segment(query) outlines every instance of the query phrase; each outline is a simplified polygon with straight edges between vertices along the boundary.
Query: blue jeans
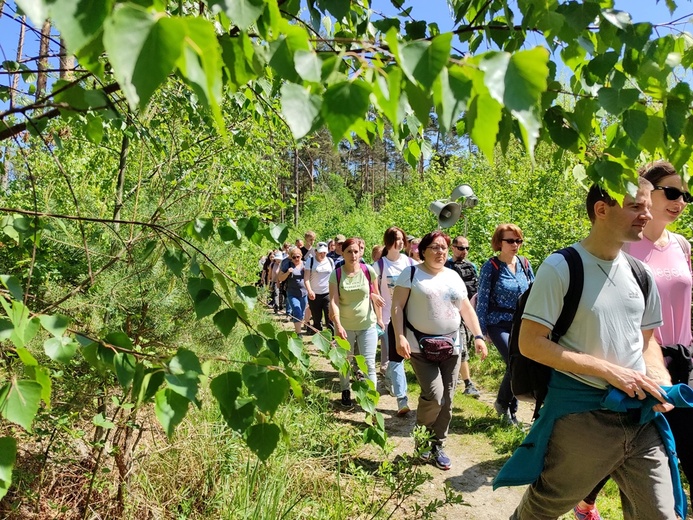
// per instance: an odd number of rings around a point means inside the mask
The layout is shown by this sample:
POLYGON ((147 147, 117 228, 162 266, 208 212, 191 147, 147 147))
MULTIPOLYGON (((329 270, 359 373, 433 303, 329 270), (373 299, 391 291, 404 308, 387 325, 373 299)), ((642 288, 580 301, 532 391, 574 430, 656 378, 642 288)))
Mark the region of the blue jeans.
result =
POLYGON ((515 414, 518 408, 518 401, 514 396, 511 389, 511 381, 509 365, 509 339, 512 322, 502 322, 495 325, 488 325, 487 329, 488 335, 502 357, 506 366, 505 372, 497 395, 497 402, 512 413, 515 414))
MULTIPOLYGON (((374 388, 377 388, 377 380, 375 364, 375 360, 377 348, 378 337, 375 325, 365 330, 346 330, 347 338, 350 345, 349 362, 350 362, 358 345, 358 353, 364 357, 368 370, 368 378, 373 382, 374 388)), ((350 389, 349 376, 342 376, 340 373, 340 383, 342 391, 350 389)))
POLYGON ((288 313, 293 319, 295 321, 302 321, 304 317, 307 304, 307 296, 293 295, 287 295, 287 306, 289 310, 288 313))
MULTIPOLYGON (((393 392, 398 401, 399 408, 402 408, 402 403, 407 404, 406 400, 408 387, 406 377, 404 365, 403 361, 398 362, 389 360, 387 366, 386 374, 392 384, 393 392)), ((382 350, 387 350, 389 342, 387 327, 387 325, 381 339, 382 350)))

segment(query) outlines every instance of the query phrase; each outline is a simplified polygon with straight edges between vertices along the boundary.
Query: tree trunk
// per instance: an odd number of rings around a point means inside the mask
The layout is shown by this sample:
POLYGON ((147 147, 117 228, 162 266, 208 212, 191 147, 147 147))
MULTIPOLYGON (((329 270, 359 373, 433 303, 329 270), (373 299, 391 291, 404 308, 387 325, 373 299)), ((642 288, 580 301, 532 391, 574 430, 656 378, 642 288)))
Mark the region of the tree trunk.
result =
POLYGON ((297 148, 294 148, 294 167, 293 171, 294 179, 294 186, 296 199, 294 209, 294 225, 298 225, 299 217, 300 186, 299 179, 299 169, 298 167, 299 163, 298 152, 297 148))
POLYGON ((60 73, 60 79, 65 80, 70 80, 72 77, 72 72, 74 68, 74 55, 68 54, 66 45, 64 40, 61 36, 60 41, 59 65, 60 73))
POLYGON ((45 71, 49 66, 48 58, 49 52, 49 42, 51 27, 50 21, 46 20, 43 24, 41 31, 41 35, 39 53, 38 68, 37 83, 35 97, 37 101, 43 97, 47 84, 47 74, 45 71))
MULTIPOLYGON (((127 158, 129 150, 129 140, 128 136, 124 134, 122 139, 117 180, 113 218, 115 220, 119 220, 121 217, 121 212, 123 205, 123 199, 127 158)), ((121 243, 116 236, 113 240, 111 247, 111 253, 115 254, 121 246, 121 243)), ((114 228, 116 235, 119 233, 120 226, 118 222, 114 223, 114 228)))
POLYGON ((12 166, 11 167, 9 156, 9 146, 5 145, 4 160, 0 162, 0 186, 3 192, 7 190, 9 183, 9 172, 12 166))
POLYGON ((314 160, 312 156, 313 155, 309 155, 310 166, 309 173, 310 178, 309 180, 310 184, 310 188, 311 194, 314 190, 314 171, 315 173, 314 160))
MULTIPOLYGON (((23 51, 23 47, 25 34, 26 20, 26 16, 23 16, 21 20, 19 36, 18 37, 17 52, 16 59, 18 63, 21 62, 23 51)), ((12 87, 10 93, 10 108, 14 108, 15 104, 15 96, 19 86, 19 74, 14 74, 12 78, 12 87)))
POLYGON ((425 180, 424 179, 424 159, 423 152, 421 152, 420 155, 418 163, 418 171, 420 178, 421 181, 425 180))
POLYGON ((283 175, 280 174, 279 181, 281 199, 282 203, 280 213, 280 223, 285 223, 286 219, 285 203, 286 203, 285 183, 283 175))

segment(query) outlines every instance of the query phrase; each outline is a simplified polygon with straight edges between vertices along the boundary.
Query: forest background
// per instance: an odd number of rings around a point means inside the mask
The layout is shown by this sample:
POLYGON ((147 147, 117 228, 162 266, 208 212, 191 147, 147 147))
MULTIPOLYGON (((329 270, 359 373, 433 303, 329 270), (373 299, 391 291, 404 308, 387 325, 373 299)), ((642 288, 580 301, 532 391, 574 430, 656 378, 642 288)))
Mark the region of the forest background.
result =
MULTIPOLYGON (((588 225, 583 207, 584 185, 599 180, 617 197, 632 189, 637 166, 654 158, 671 159, 687 181, 693 135, 690 86, 691 38, 674 1, 648 3, 665 8, 672 18, 664 23, 636 22, 608 1, 567 2, 451 0, 446 6, 453 24, 448 29, 398 1, 380 11, 358 1, 241 0, 96 2, 0 1, 0 27, 13 26, 11 42, 3 29, 0 95, 0 280, 3 284, 0 334, 0 509, 6 517, 259 518, 350 518, 401 515, 406 500, 414 500, 407 517, 431 515, 440 506, 416 494, 427 477, 405 458, 392 461, 378 393, 365 382, 353 387, 366 420, 348 424, 333 417, 329 385, 314 376, 304 342, 276 324, 257 301, 258 259, 270 249, 311 229, 323 240, 338 234, 363 236, 370 249, 394 223, 417 237, 437 227, 428 205, 466 182, 481 201, 447 232, 469 236, 472 260, 480 264, 490 255, 490 235, 499 222, 515 222, 525 233, 523 252, 536 267, 548 253, 585 235, 588 225), (366 444, 378 447, 374 467, 361 460, 366 444)), ((337 370, 348 371, 345 343, 317 334, 311 343, 337 370)), ((504 457, 520 442, 520 435, 483 423, 504 457)), ((498 381, 499 359, 476 373, 490 391, 498 381)), ((676 230, 691 237, 691 215, 678 221, 676 230)))

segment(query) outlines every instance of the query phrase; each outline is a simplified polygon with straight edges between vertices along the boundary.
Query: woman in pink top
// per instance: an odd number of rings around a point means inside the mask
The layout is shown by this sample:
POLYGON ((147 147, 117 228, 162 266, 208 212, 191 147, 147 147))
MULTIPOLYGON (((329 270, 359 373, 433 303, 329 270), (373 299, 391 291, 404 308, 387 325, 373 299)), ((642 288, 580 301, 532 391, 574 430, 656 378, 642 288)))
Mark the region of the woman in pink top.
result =
MULTIPOLYGON (((663 325, 654 331, 653 338, 662 349, 673 383, 689 383, 688 373, 682 374, 677 369, 676 356, 667 355, 678 350, 690 356, 692 339, 691 326, 691 311, 693 279, 691 273, 691 245, 685 238, 667 230, 666 226, 675 222, 693 199, 675 168, 667 161, 655 161, 640 169, 639 174, 653 184, 651 213, 654 219, 645 226, 643 240, 625 244, 624 250, 648 265, 653 272, 662 305, 663 325)), ((689 482, 693 482, 693 409, 676 408, 665 415, 673 432, 680 465, 689 482)), ((603 485, 602 483, 574 509, 575 517, 581 520, 596 520, 601 519, 594 504, 597 494, 603 485)), ((669 384, 669 381, 660 381, 660 384, 669 384)))

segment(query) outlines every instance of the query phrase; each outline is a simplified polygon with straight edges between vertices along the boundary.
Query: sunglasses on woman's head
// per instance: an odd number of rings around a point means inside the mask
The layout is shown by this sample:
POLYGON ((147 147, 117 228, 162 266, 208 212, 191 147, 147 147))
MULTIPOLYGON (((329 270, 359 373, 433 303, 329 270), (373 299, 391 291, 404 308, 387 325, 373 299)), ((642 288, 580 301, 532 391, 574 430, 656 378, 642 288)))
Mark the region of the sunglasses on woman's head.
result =
POLYGON ((523 239, 501 238, 503 239, 500 240, 509 244, 516 244, 520 245, 523 243, 523 239))
POLYGON ((688 192, 683 192, 678 189, 674 187, 664 186, 656 186, 653 190, 660 190, 664 191, 665 197, 669 200, 673 201, 678 199, 679 197, 683 197, 683 202, 688 203, 693 202, 693 196, 688 192))

